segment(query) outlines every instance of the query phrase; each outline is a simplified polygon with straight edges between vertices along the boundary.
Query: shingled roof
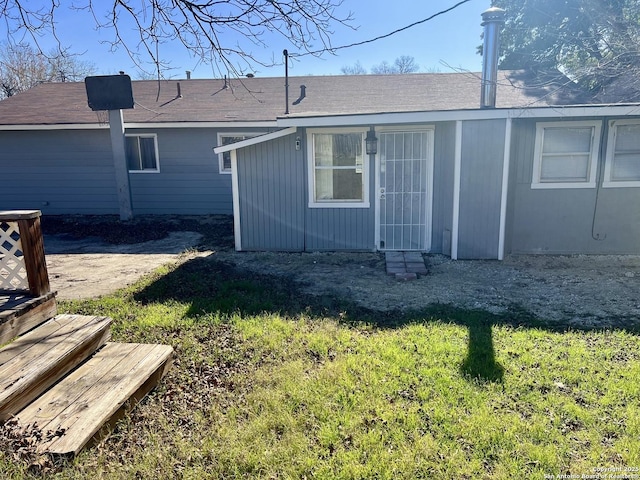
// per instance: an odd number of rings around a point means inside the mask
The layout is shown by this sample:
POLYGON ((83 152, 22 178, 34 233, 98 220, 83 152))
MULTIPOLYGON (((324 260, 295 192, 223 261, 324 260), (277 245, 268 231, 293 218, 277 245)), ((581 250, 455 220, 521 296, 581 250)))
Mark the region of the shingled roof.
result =
MULTIPOLYGON (((432 111, 473 110, 480 108, 480 73, 437 73, 428 74, 289 77, 289 116, 313 116, 432 111), (306 86, 304 98, 299 99, 302 85, 306 86)), ((280 78, 205 79, 146 81, 133 81, 135 108, 123 111, 126 123, 238 122, 269 122, 285 116, 285 80, 280 78)), ((46 83, 0 102, 0 125, 44 125, 97 124, 97 114, 88 108, 84 82, 76 83, 46 83)), ((496 108, 518 108, 584 104, 591 103, 570 81, 558 77, 554 80, 542 82, 524 71, 499 71, 496 108)))

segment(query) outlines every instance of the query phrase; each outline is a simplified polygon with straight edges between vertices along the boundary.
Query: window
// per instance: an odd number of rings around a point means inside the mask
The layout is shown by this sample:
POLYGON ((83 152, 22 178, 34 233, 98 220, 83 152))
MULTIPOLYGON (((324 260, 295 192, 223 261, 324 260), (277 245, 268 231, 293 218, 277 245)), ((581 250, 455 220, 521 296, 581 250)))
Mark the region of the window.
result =
POLYGON ((610 122, 607 151, 605 166, 603 187, 640 187, 640 120, 616 120, 610 122))
POLYGON ((309 174, 310 207, 368 207, 368 169, 365 161, 364 130, 352 131, 333 132, 323 131, 309 131, 309 174))
POLYGON ((140 135, 125 135, 125 145, 128 168, 130 172, 159 172, 157 138, 156 134, 144 134, 140 135))
POLYGON ((596 163, 598 155, 601 124, 595 121, 538 123, 536 127, 536 140, 534 158, 532 188, 590 188, 595 187, 596 179, 596 163))
MULTIPOLYGON (((217 146, 224 146, 260 135, 255 133, 250 134, 238 133, 227 133, 223 134, 218 134, 218 141, 217 146)), ((231 152, 226 152, 218 154, 219 164, 219 172, 230 174, 231 172, 231 152)))

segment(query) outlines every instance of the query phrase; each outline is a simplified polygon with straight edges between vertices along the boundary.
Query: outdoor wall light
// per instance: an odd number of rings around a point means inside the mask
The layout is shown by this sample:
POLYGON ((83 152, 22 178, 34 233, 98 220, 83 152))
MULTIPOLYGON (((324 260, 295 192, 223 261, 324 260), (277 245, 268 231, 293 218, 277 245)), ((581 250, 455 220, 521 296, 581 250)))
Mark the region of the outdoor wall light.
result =
POLYGON ((373 126, 367 133, 365 140, 366 148, 366 155, 375 155, 377 152, 377 145, 378 139, 376 138, 374 128, 373 130, 373 126))

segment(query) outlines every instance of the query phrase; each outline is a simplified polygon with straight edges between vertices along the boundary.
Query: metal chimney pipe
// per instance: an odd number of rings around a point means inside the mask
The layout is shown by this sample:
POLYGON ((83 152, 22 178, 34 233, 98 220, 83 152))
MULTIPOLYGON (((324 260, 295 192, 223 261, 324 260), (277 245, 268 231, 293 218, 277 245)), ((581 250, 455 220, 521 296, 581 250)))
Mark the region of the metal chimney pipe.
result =
POLYGON ((186 73, 186 79, 189 80, 191 79, 191 71, 186 70, 188 71, 184 72, 186 73))
POLYGON ((504 22, 505 10, 497 7, 492 7, 482 13, 483 21, 481 25, 484 26, 483 61, 481 88, 481 108, 495 108, 496 102, 497 74, 499 46, 499 31, 504 22))

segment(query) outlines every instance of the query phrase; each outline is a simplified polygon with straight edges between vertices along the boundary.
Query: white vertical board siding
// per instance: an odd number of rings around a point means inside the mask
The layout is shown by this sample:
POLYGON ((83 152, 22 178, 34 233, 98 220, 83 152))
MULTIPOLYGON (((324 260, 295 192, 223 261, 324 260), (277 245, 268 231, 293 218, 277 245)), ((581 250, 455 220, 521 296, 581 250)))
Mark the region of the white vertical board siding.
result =
POLYGON ((462 139, 460 165, 460 198, 459 203, 457 256, 461 259, 497 259, 499 246, 502 190, 505 141, 506 119, 467 121, 462 122, 462 139))
POLYGON ((119 212, 113 160, 111 154, 111 145, 108 129, 98 130, 75 130, 21 131, 0 132, 0 169, 1 173, 0 210, 22 209, 39 209, 45 214, 115 214, 119 212))
POLYGON ((302 251, 304 247, 304 212, 306 203, 305 190, 304 162, 301 150, 295 149, 296 135, 289 135, 278 139, 237 150, 238 196, 242 250, 302 251))

